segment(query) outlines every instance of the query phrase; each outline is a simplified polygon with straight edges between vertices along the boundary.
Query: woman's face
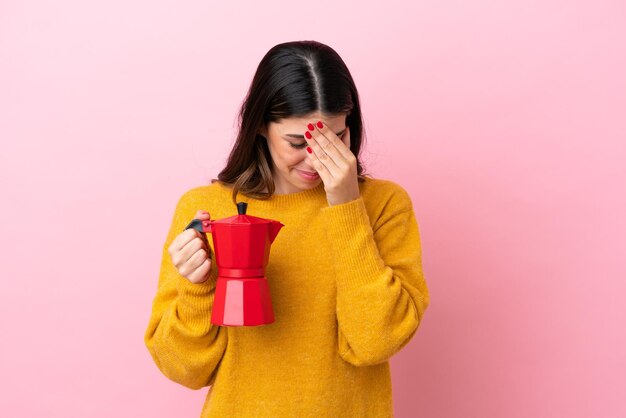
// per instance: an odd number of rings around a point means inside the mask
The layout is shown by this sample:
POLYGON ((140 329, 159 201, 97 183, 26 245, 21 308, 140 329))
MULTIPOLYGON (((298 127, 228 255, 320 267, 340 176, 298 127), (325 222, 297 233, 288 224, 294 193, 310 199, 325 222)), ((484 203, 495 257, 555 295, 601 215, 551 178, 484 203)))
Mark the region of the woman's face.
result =
POLYGON ((278 122, 270 122, 267 127, 264 127, 258 132, 267 139, 268 146, 273 162, 272 172, 275 185, 275 194, 289 194, 316 187, 322 181, 318 174, 313 178, 305 176, 301 172, 316 173, 316 171, 310 163, 306 161, 307 146, 304 134, 309 123, 315 124, 318 120, 327 126, 329 126, 341 139, 346 128, 345 121, 346 113, 330 116, 325 116, 317 112, 304 117, 295 117, 283 119, 278 122))

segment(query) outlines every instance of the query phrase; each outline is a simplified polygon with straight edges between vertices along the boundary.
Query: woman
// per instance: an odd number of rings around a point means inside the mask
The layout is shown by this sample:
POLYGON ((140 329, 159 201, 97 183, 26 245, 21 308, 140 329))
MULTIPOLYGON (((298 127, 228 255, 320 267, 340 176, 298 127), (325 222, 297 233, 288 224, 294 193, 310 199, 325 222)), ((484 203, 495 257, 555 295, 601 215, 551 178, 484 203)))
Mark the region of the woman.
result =
POLYGON ((144 341, 158 368, 170 379, 194 390, 210 385, 201 417, 392 417, 393 413, 389 359, 412 339, 429 303, 429 293, 423 275, 418 227, 409 194, 394 182, 364 176, 358 157, 362 138, 361 112, 356 87, 346 65, 331 47, 312 41, 277 44, 261 60, 241 110, 239 133, 225 168, 211 184, 190 189, 178 201, 164 246, 158 287, 144 341), (192 219, 220 219, 237 214, 235 202, 246 201, 248 215, 277 220, 285 225, 272 244, 270 260, 266 268, 275 320, 273 324, 243 327, 220 327, 210 323, 217 273, 212 247, 205 235, 187 226, 192 219))

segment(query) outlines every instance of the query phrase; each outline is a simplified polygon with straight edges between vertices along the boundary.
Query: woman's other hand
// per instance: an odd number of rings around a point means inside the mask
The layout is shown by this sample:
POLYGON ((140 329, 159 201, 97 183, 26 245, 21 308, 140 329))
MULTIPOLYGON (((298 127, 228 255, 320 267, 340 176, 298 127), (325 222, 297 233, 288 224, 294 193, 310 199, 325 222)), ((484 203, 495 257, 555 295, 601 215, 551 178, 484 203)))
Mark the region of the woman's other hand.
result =
POLYGON ((327 199, 330 206, 348 202, 359 198, 360 194, 357 175, 357 159, 350 149, 350 138, 349 127, 346 128, 344 133, 340 139, 322 120, 308 124, 308 129, 305 133, 305 137, 308 144, 307 159, 316 170, 324 183, 327 199))

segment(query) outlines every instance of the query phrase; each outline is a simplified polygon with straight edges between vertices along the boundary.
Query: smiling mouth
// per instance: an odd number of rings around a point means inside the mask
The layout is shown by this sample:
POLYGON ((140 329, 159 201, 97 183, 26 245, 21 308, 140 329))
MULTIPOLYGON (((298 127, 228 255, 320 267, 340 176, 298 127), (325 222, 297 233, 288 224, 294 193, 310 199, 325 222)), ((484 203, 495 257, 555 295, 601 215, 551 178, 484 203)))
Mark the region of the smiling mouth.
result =
POLYGON ((301 170, 297 170, 305 174, 312 176, 317 175, 317 173, 315 172, 308 172, 301 170))

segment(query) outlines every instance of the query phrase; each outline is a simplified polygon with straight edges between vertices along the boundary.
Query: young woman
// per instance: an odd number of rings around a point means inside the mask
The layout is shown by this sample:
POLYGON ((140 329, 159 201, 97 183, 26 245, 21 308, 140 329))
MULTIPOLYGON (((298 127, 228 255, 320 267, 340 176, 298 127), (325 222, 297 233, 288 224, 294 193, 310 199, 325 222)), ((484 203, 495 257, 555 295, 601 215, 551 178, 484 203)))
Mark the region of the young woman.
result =
POLYGON ((346 64, 332 48, 312 40, 277 44, 261 60, 240 113, 240 130, 225 167, 211 184, 195 187, 185 192, 179 200, 164 245, 158 286, 144 342, 160 371, 170 379, 194 390, 210 385, 201 417, 392 417, 393 411, 389 359, 412 339, 429 304, 429 294, 422 270, 419 231, 409 194, 395 182, 365 176, 358 156, 361 149, 363 127, 357 90, 346 64), (266 272, 276 322, 261 326, 221 327, 210 322, 218 270, 212 247, 206 235, 186 226, 193 219, 219 219, 237 215, 236 202, 246 202, 248 215, 281 221, 285 226, 274 240, 266 272))

